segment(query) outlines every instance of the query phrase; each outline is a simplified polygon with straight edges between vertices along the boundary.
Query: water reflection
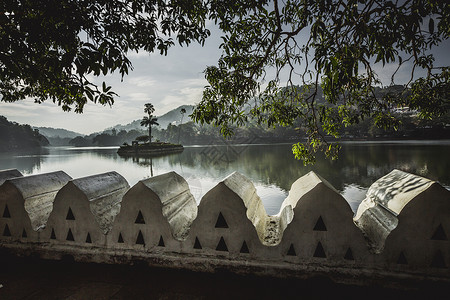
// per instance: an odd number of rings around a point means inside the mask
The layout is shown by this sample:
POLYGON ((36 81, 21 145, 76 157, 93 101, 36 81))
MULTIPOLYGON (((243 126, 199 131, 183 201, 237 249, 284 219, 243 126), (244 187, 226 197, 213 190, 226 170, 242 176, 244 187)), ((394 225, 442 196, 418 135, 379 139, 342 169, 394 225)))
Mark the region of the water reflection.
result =
POLYGON ((112 171, 116 171, 125 177, 131 186, 143 179, 168 172, 174 171, 183 176, 188 182, 195 198, 200 201, 201 197, 221 180, 236 170, 252 180, 269 214, 276 214, 294 181, 312 170, 331 183, 347 200, 353 211, 356 211, 360 201, 364 198, 366 190, 374 181, 388 173, 394 168, 423 176, 438 181, 446 187, 450 187, 450 177, 448 169, 450 142, 372 143, 343 143, 339 161, 330 161, 320 157, 314 166, 305 166, 293 158, 290 144, 268 145, 207 146, 185 147, 184 152, 160 157, 146 158, 121 157, 117 155, 117 147, 99 148, 49 148, 39 152, 14 154, 8 153, 0 154, 0 169, 16 168, 24 174, 36 174, 62 170, 74 178, 82 177, 112 171))
POLYGON ((44 156, 49 154, 49 150, 46 148, 42 148, 40 149, 34 149, 31 151, 22 151, 11 153, 13 152, 0 153, 0 170, 9 169, 17 169, 24 174, 29 174, 39 172, 41 164, 44 156))

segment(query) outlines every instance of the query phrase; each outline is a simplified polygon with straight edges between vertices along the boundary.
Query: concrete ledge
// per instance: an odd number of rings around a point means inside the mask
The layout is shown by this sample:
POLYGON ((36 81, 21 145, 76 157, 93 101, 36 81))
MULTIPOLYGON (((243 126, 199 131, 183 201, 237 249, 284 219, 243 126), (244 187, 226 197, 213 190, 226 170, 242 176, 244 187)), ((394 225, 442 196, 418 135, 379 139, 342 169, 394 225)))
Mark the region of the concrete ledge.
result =
POLYGON ((197 215, 197 206, 194 198, 190 192, 187 182, 180 176, 174 172, 164 174, 140 181, 136 184, 125 194, 123 198, 121 211, 117 217, 112 231, 108 239, 108 248, 133 249, 137 251, 154 251, 158 252, 173 251, 181 251, 181 241, 185 240, 189 232, 191 224, 197 215))
POLYGON ((369 277, 402 278, 450 282, 450 192, 436 182, 411 174, 395 170, 372 184, 355 217, 347 202, 326 180, 311 172, 295 181, 277 216, 268 216, 252 182, 244 176, 236 172, 227 177, 206 193, 197 206, 185 180, 174 172, 153 177, 139 182, 130 188, 124 177, 112 172, 72 180, 63 172, 21 177, 7 180, 0 187, 0 247, 21 255, 34 255, 51 259, 60 259, 66 255, 72 256, 76 261, 132 264, 136 261, 167 267, 206 271, 222 268, 234 272, 264 273, 270 276, 291 276, 296 277, 320 275, 354 281, 369 277))
POLYGON ((23 175, 16 169, 7 169, 9 170, 4 170, 0 171, 0 185, 1 185, 8 179, 10 179, 18 177, 22 177, 23 175))
POLYGON ((261 257, 262 244, 260 239, 264 239, 265 231, 265 221, 266 216, 265 211, 253 185, 250 181, 239 173, 235 172, 218 184, 203 196, 198 207, 198 214, 192 225, 191 232, 183 250, 189 253, 205 253, 213 256, 218 255, 228 257, 261 257))
POLYGON ((13 240, 33 241, 38 239, 38 231, 42 230, 46 224, 53 207, 53 202, 57 192, 72 178, 63 172, 59 171, 50 173, 15 178, 6 180, 0 187, 0 207, 2 214, 0 220, 0 229, 3 233, 0 237, 0 239, 13 240))
POLYGON ((120 205, 123 196, 130 186, 123 177, 114 171, 106 173, 77 179, 68 182, 57 194, 52 211, 45 229, 42 233, 42 239, 56 243, 63 243, 76 244, 87 246, 94 244, 106 245, 106 234, 111 230, 114 220, 120 209, 120 205))
POLYGON ((356 267, 357 265, 368 264, 371 260, 362 234, 352 221, 353 212, 345 199, 325 180, 313 172, 311 172, 296 181, 292 186, 288 197, 283 204, 281 214, 287 210, 292 210, 292 219, 289 223, 290 217, 283 223, 285 227, 280 247, 284 259, 294 262, 311 262, 327 264, 331 262, 356 267))
POLYGON ((193 196, 190 192, 189 186, 185 179, 173 171, 168 173, 150 178, 142 182, 146 187, 155 193, 162 205, 162 213, 169 223, 171 228, 172 234, 177 240, 185 240, 188 235, 190 227, 197 214, 197 205, 193 196))
MULTIPOLYGON (((411 174, 398 170, 394 170, 371 185, 367 192, 366 197, 361 203, 354 218, 355 223, 362 231, 367 239, 373 253, 379 253, 383 250, 386 239, 391 232, 397 227, 399 214, 401 214, 404 207, 422 193, 432 186, 435 182, 422 177, 411 174)), ((433 203, 429 203, 428 206, 433 206, 433 203)))
POLYGON ((401 212, 397 215, 398 223, 386 238, 385 245, 382 255, 386 264, 392 269, 403 270, 409 268, 413 268, 423 270, 428 270, 425 272, 439 272, 450 277, 450 192, 436 182, 432 181, 421 187, 420 193, 415 194, 402 208, 401 212))

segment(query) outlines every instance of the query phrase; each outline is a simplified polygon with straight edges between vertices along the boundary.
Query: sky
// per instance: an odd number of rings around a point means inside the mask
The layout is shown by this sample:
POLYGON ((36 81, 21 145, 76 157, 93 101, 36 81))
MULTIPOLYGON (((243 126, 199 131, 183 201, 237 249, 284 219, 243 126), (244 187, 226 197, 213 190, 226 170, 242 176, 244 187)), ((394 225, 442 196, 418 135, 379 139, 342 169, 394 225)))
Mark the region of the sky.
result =
MULTIPOLYGON (((158 53, 134 52, 129 55, 134 68, 122 81, 119 74, 108 75, 94 80, 99 83, 105 81, 119 95, 112 107, 91 103, 85 105, 83 113, 65 112, 56 104, 51 101, 47 101, 41 104, 37 104, 31 99, 9 103, 0 102, 0 115, 5 116, 8 120, 37 127, 45 127, 62 128, 84 134, 99 132, 118 124, 124 125, 141 118, 145 115, 143 111, 145 103, 152 103, 156 109, 154 115, 160 116, 182 105, 194 105, 200 102, 202 97, 202 92, 207 83, 203 72, 207 66, 216 65, 221 53, 219 46, 221 42, 220 32, 210 25, 211 35, 206 41, 204 46, 193 43, 188 47, 181 47, 177 45, 169 49, 167 56, 163 56, 158 53)), ((434 50, 437 65, 450 66, 450 59, 448 52, 450 48, 450 41, 447 41, 434 50)), ((379 64, 373 67, 385 85, 390 83, 390 75, 397 68, 394 64, 383 66, 379 64)), ((399 70, 396 79, 400 82, 408 82, 410 73, 407 68, 399 70)))
POLYGON ((192 42, 187 48, 176 45, 169 49, 167 57, 158 53, 136 52, 130 53, 128 57, 132 62, 134 69, 125 76, 122 83, 120 74, 115 74, 95 79, 99 83, 105 81, 119 96, 111 107, 92 103, 85 104, 84 113, 65 112, 56 104, 49 100, 39 105, 31 99, 9 103, 0 102, 0 115, 6 116, 7 120, 38 127, 46 127, 61 128, 84 134, 102 131, 107 128, 119 124, 127 124, 137 119, 141 119, 145 115, 143 111, 145 103, 152 103, 156 109, 154 115, 160 116, 184 104, 193 105, 201 100, 203 88, 208 84, 202 72, 210 65, 216 65, 221 54, 219 47, 221 41, 219 35, 213 33, 206 41, 204 46, 192 42))

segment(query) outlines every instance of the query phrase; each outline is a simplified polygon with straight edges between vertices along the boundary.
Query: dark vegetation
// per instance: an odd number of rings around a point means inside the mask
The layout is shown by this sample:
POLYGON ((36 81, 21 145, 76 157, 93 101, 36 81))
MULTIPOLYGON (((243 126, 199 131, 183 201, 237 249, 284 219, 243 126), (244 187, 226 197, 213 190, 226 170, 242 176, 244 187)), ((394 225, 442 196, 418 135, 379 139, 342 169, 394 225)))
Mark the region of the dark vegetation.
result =
POLYGON ((427 0, 393 1, 388 0, 372 1, 312 1, 304 0, 282 1, 274 0, 242 7, 238 4, 218 12, 219 26, 222 31, 222 55, 215 66, 208 66, 204 73, 208 83, 204 90, 202 99, 194 111, 193 118, 197 122, 219 125, 224 135, 233 135, 233 125, 242 126, 251 118, 264 125, 292 126, 300 118, 306 133, 299 136, 299 142, 292 147, 294 155, 306 164, 315 162, 316 153, 323 152, 328 158, 336 159, 339 148, 338 144, 328 142, 330 136, 339 139, 344 128, 370 119, 377 127, 386 129, 399 127, 399 121, 393 113, 392 107, 410 107, 420 117, 428 120, 443 116, 449 111, 450 69, 447 62, 439 62, 433 50, 450 37, 450 6, 447 1, 427 0), (387 78, 391 79, 385 85, 399 89, 394 93, 386 93, 379 98, 377 87, 387 78), (401 78, 406 73, 407 79, 401 78))
MULTIPOLYGON (((103 146, 119 146, 125 144, 131 144, 136 140, 143 142, 148 141, 148 131, 142 128, 126 130, 109 129, 102 132, 83 136, 69 137, 50 136, 46 137, 37 130, 33 130, 29 125, 20 125, 16 123, 7 121, 5 117, 0 117, 0 150, 5 151, 32 147, 49 146, 71 146, 80 147, 103 146)), ((380 128, 374 124, 373 118, 366 118, 358 123, 339 129, 340 140, 396 140, 407 139, 411 140, 434 139, 450 139, 450 117, 449 113, 431 120, 418 117, 416 112, 408 109, 393 109, 392 113, 400 123, 396 129, 390 128, 386 129, 380 128)), ((306 139, 306 128, 302 125, 301 120, 297 120, 292 126, 288 127, 277 125, 269 127, 261 125, 254 121, 247 122, 244 126, 232 127, 236 134, 226 139, 227 143, 242 143, 246 144, 259 143, 296 143, 300 139, 306 139)), ((178 122, 175 126, 168 122, 167 128, 153 127, 152 134, 154 141, 158 142, 162 141, 170 143, 186 145, 204 145, 221 143, 225 140, 219 128, 209 124, 200 125, 191 121, 184 123, 178 122)), ((331 141, 336 140, 331 136, 326 137, 331 141)))
POLYGON ((143 134, 143 130, 129 130, 131 131, 122 130, 118 132, 114 129, 108 130, 101 133, 95 133, 90 135, 84 136, 78 136, 72 139, 70 139, 66 145, 70 145, 78 147, 97 146, 117 146, 121 145, 125 143, 131 144, 137 137, 143 134))
POLYGON ((14 151, 23 150, 45 146, 49 145, 49 141, 44 136, 40 134, 38 130, 33 130, 30 125, 22 125, 15 122, 10 122, 4 117, 0 115, 0 151, 14 151))
MULTIPOLYGON (((34 130, 28 125, 21 125, 9 122, 2 116, 0 133, 1 151, 32 147, 47 146, 74 146, 79 147, 102 146, 119 146, 125 144, 131 144, 136 140, 143 142, 148 141, 149 132, 140 126, 141 120, 134 121, 127 125, 118 125, 113 128, 83 136, 75 136, 76 133, 59 129, 45 128, 41 131, 45 134, 39 134, 39 130, 34 130), (49 136, 45 136, 48 132, 49 136)), ((366 117, 355 123, 340 127, 337 133, 340 140, 348 140, 433 139, 450 139, 450 112, 431 119, 421 118, 415 110, 391 106, 390 111, 391 115, 398 121, 396 127, 381 128, 377 126, 373 116, 366 117)), ((161 141, 174 144, 191 145, 223 143, 225 139, 219 127, 209 124, 201 125, 193 122, 187 114, 187 122, 182 122, 187 110, 192 112, 193 106, 181 106, 158 118, 163 120, 163 124, 167 126, 157 126, 152 122, 151 126, 147 125, 151 131, 153 140, 157 142, 161 141)), ((251 119, 241 126, 230 125, 235 134, 227 138, 227 143, 295 143, 301 140, 307 140, 307 127, 299 117, 289 126, 284 126, 277 124, 268 125, 259 123, 255 120, 251 119)), ((380 98, 389 93, 400 89, 402 87, 391 87, 389 88, 376 88, 376 95, 380 98)), ((321 133, 331 142, 337 139, 323 131, 321 133)), ((323 95, 319 89, 318 98, 322 99, 323 95)), ((147 120, 151 121, 157 119, 152 116, 147 120)))
POLYGON ((236 127, 245 126, 252 119, 262 126, 300 128, 297 142, 293 148, 294 157, 313 164, 317 152, 324 152, 327 157, 336 158, 340 146, 328 142, 329 138, 340 139, 347 128, 370 120, 379 128, 396 129, 401 126, 400 121, 392 111, 393 107, 409 107, 423 120, 446 117, 449 110, 450 67, 435 59, 434 49, 443 45, 450 36, 450 4, 443 0, 374 1, 295 0, 289 1, 248 0, 173 1, 115 0, 109 1, 89 0, 13 1, 0 2, 0 101, 11 102, 31 98, 37 103, 51 100, 65 111, 73 110, 81 114, 87 101, 112 106, 117 95, 107 83, 90 79, 118 72, 124 78, 133 67, 128 55, 135 51, 158 52, 165 56, 173 45, 187 46, 191 43, 203 44, 210 33, 207 27, 211 21, 221 29, 221 56, 215 65, 207 67, 204 72, 208 83, 204 90, 203 96, 192 115, 193 121, 219 126, 222 134, 228 136, 237 132, 236 127), (376 90, 382 79, 376 69, 383 66, 383 77, 391 77, 390 86, 402 85, 398 93, 377 97, 376 90), (400 67, 410 73, 409 80, 402 79, 400 67))
MULTIPOLYGON (((359 123, 343 128, 340 132, 340 140, 361 140, 420 139, 450 139, 450 114, 431 120, 423 120, 410 111, 395 113, 401 122, 397 130, 391 129, 385 130, 374 125, 372 120, 368 118, 359 123)), ((225 140, 218 128, 212 125, 200 125, 191 121, 186 123, 178 125, 169 124, 165 130, 157 127, 152 129, 152 135, 155 141, 162 141, 170 143, 179 143, 183 145, 204 145, 217 143, 225 140)), ((296 143, 301 135, 306 139, 305 130, 298 121, 291 127, 276 126, 269 128, 255 123, 249 123, 244 126, 234 128, 235 134, 227 139, 227 143, 296 143)), ((130 144, 140 136, 146 136, 145 130, 132 130, 128 131, 122 130, 117 133, 112 129, 99 134, 94 134, 83 137, 79 136, 69 141, 70 145, 77 146, 118 146, 124 143, 130 144)), ((335 139, 329 135, 330 140, 335 139)))

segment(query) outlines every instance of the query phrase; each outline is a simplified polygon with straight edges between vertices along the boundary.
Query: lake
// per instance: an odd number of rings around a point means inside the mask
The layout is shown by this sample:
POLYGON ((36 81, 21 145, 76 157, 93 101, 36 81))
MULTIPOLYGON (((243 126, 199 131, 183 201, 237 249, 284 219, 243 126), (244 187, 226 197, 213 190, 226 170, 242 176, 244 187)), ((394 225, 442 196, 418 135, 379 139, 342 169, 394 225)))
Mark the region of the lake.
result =
POLYGON ((304 166, 302 162, 295 159, 291 151, 292 144, 229 145, 187 146, 182 153, 152 158, 124 158, 116 154, 118 147, 91 147, 85 148, 63 147, 50 147, 29 153, 0 153, 0 170, 15 168, 25 175, 38 174, 62 170, 72 177, 77 178, 111 171, 115 171, 122 175, 132 187, 140 180, 172 171, 176 172, 184 177, 190 185, 191 191, 199 204, 203 195, 227 176, 236 171, 250 178, 253 182, 268 214, 273 215, 278 213, 282 202, 286 198, 293 182, 310 171, 314 171, 333 185, 345 198, 354 212, 371 184, 394 169, 398 169, 438 181, 446 188, 450 188, 450 140, 439 141, 341 142, 342 149, 338 160, 333 162, 320 157, 314 166, 304 166))

